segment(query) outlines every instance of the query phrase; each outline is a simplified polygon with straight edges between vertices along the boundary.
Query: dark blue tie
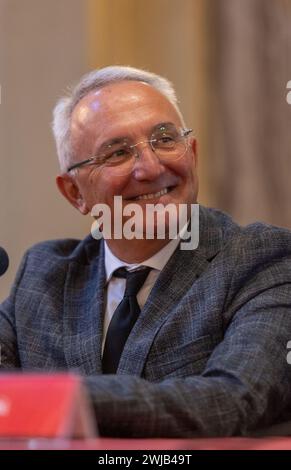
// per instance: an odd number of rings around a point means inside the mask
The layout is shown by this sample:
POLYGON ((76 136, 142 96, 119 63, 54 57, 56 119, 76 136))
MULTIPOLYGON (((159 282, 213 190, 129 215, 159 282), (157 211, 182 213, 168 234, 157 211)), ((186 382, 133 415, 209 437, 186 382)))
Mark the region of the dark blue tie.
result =
POLYGON ((102 360, 102 365, 103 373, 108 374, 112 374, 116 373, 122 352, 127 339, 137 319, 140 312, 140 308, 138 304, 136 296, 146 279, 151 268, 147 267, 142 269, 130 272, 123 268, 116 270, 113 275, 116 277, 126 278, 126 286, 124 296, 122 300, 116 309, 110 322, 106 337, 102 360))

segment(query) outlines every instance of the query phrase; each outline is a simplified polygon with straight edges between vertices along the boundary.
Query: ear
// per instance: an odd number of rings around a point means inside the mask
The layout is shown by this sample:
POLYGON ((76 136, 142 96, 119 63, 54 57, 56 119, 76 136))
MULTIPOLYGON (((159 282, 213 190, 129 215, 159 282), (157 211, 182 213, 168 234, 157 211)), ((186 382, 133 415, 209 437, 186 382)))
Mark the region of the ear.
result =
POLYGON ((85 216, 89 211, 81 193, 76 182, 74 178, 67 174, 63 174, 56 177, 56 183, 59 190, 64 197, 77 209, 85 216))
POLYGON ((197 144, 197 140, 193 137, 191 137, 190 144, 193 154, 193 161, 196 168, 198 164, 198 159, 197 144))

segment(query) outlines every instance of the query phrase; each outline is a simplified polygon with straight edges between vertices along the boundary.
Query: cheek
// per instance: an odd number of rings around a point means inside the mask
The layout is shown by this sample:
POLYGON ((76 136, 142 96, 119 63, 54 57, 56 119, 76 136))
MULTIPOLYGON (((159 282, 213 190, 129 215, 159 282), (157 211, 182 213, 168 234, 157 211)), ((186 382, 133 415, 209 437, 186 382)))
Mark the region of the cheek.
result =
POLYGON ((116 175, 110 168, 104 169, 101 183, 102 191, 105 196, 107 200, 111 200, 115 195, 122 195, 124 190, 129 183, 131 176, 129 175, 116 175))
POLYGON ((183 170, 185 175, 187 175, 188 179, 192 181, 196 181, 197 179, 197 173, 196 160, 195 155, 191 152, 185 157, 184 161, 183 170))
POLYGON ((119 176, 113 175, 109 168, 101 170, 103 171, 97 173, 93 171, 88 177, 86 186, 84 188, 87 194, 90 199, 94 204, 99 203, 106 203, 109 205, 113 205, 113 199, 114 195, 121 195, 123 190, 128 183, 130 177, 126 176, 119 176))
POLYGON ((173 162, 172 161, 171 167, 169 164, 168 166, 171 170, 173 172, 180 177, 184 181, 189 180, 193 180, 193 178, 196 172, 194 163, 192 159, 188 156, 185 156, 173 162))

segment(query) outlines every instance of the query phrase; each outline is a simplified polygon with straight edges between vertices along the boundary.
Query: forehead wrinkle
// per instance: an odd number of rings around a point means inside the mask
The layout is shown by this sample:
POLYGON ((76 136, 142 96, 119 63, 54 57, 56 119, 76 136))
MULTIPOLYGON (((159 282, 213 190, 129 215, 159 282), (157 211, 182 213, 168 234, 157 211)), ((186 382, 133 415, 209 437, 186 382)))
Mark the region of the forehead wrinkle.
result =
POLYGON ((83 97, 76 106, 73 114, 79 114, 78 119, 80 123, 85 124, 85 121, 99 114, 100 118, 105 117, 110 118, 110 114, 114 118, 115 114, 127 113, 131 107, 131 114, 139 112, 142 113, 144 109, 155 106, 159 109, 161 108, 165 111, 172 113, 180 120, 176 110, 172 103, 162 94, 148 84, 142 82, 128 81, 121 82, 109 85, 97 90, 93 90, 83 97), (86 111, 83 110, 84 107, 88 107, 86 111))
POLYGON ((151 131, 158 123, 172 121, 176 126, 181 126, 180 118, 172 104, 165 97, 148 85, 136 83, 132 89, 133 81, 125 87, 125 83, 117 84, 93 91, 82 98, 73 110, 71 124, 71 135, 77 144, 81 151, 85 143, 84 153, 95 151, 109 139, 119 137, 125 137, 133 140, 138 139, 148 139, 148 135, 151 131))
POLYGON ((182 125, 178 115, 172 107, 168 109, 163 109, 157 114, 156 108, 152 108, 152 103, 143 103, 134 109, 129 110, 124 108, 120 111, 115 109, 111 111, 104 113, 103 119, 98 119, 98 126, 104 122, 106 117, 107 122, 98 133, 99 133, 100 137, 105 129, 105 134, 104 139, 115 137, 130 137, 134 139, 141 136, 144 137, 148 135, 152 129, 159 124, 168 122, 173 124, 178 127, 182 125))
MULTIPOLYGON (((121 133, 120 131, 117 135, 113 133, 113 136, 104 140, 100 135, 100 140, 102 139, 101 143, 96 142, 94 149, 94 153, 98 152, 98 151, 103 149, 103 147, 114 143, 118 143, 123 141, 127 141, 131 144, 135 143, 137 137, 130 136, 128 132, 121 133)), ((175 126, 175 123, 168 121, 161 121, 148 127, 148 129, 142 133, 143 135, 142 139, 148 140, 159 128, 159 127, 173 125, 175 126)), ((133 130, 136 134, 136 128, 134 129, 130 128, 130 134, 133 134, 133 130)), ((138 136, 138 140, 141 139, 138 136)))

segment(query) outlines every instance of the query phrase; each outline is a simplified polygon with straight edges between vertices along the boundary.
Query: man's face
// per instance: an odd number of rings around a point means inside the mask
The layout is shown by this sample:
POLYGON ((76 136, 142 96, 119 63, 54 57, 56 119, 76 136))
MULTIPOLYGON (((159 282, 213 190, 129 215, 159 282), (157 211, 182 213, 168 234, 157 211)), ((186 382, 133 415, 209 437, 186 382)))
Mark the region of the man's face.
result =
MULTIPOLYGON (((142 82, 126 81, 107 86, 99 90, 90 93, 80 100, 73 112, 71 124, 71 136, 75 157, 74 164, 96 154, 104 143, 119 138, 124 138, 133 143, 148 141, 151 137, 152 132, 160 123, 172 123, 177 129, 182 127, 181 121, 174 107, 165 97, 152 87, 142 82)), ((170 203, 179 204, 189 204, 197 202, 198 182, 196 170, 196 140, 190 137, 188 149, 181 158, 164 162, 160 161, 152 150, 149 144, 143 143, 137 146, 139 156, 129 174, 116 175, 116 168, 106 166, 101 169, 95 166, 82 166, 73 177, 78 188, 80 203, 77 208, 84 214, 90 212, 93 206, 98 203, 107 204, 113 212, 114 195, 122 196, 123 207, 130 203, 138 204, 144 212, 146 203, 166 205, 170 203), (162 195, 156 194, 165 189, 169 191, 162 195), (148 198, 139 198, 149 194, 148 198), (150 195, 156 195, 152 199, 150 195)))

